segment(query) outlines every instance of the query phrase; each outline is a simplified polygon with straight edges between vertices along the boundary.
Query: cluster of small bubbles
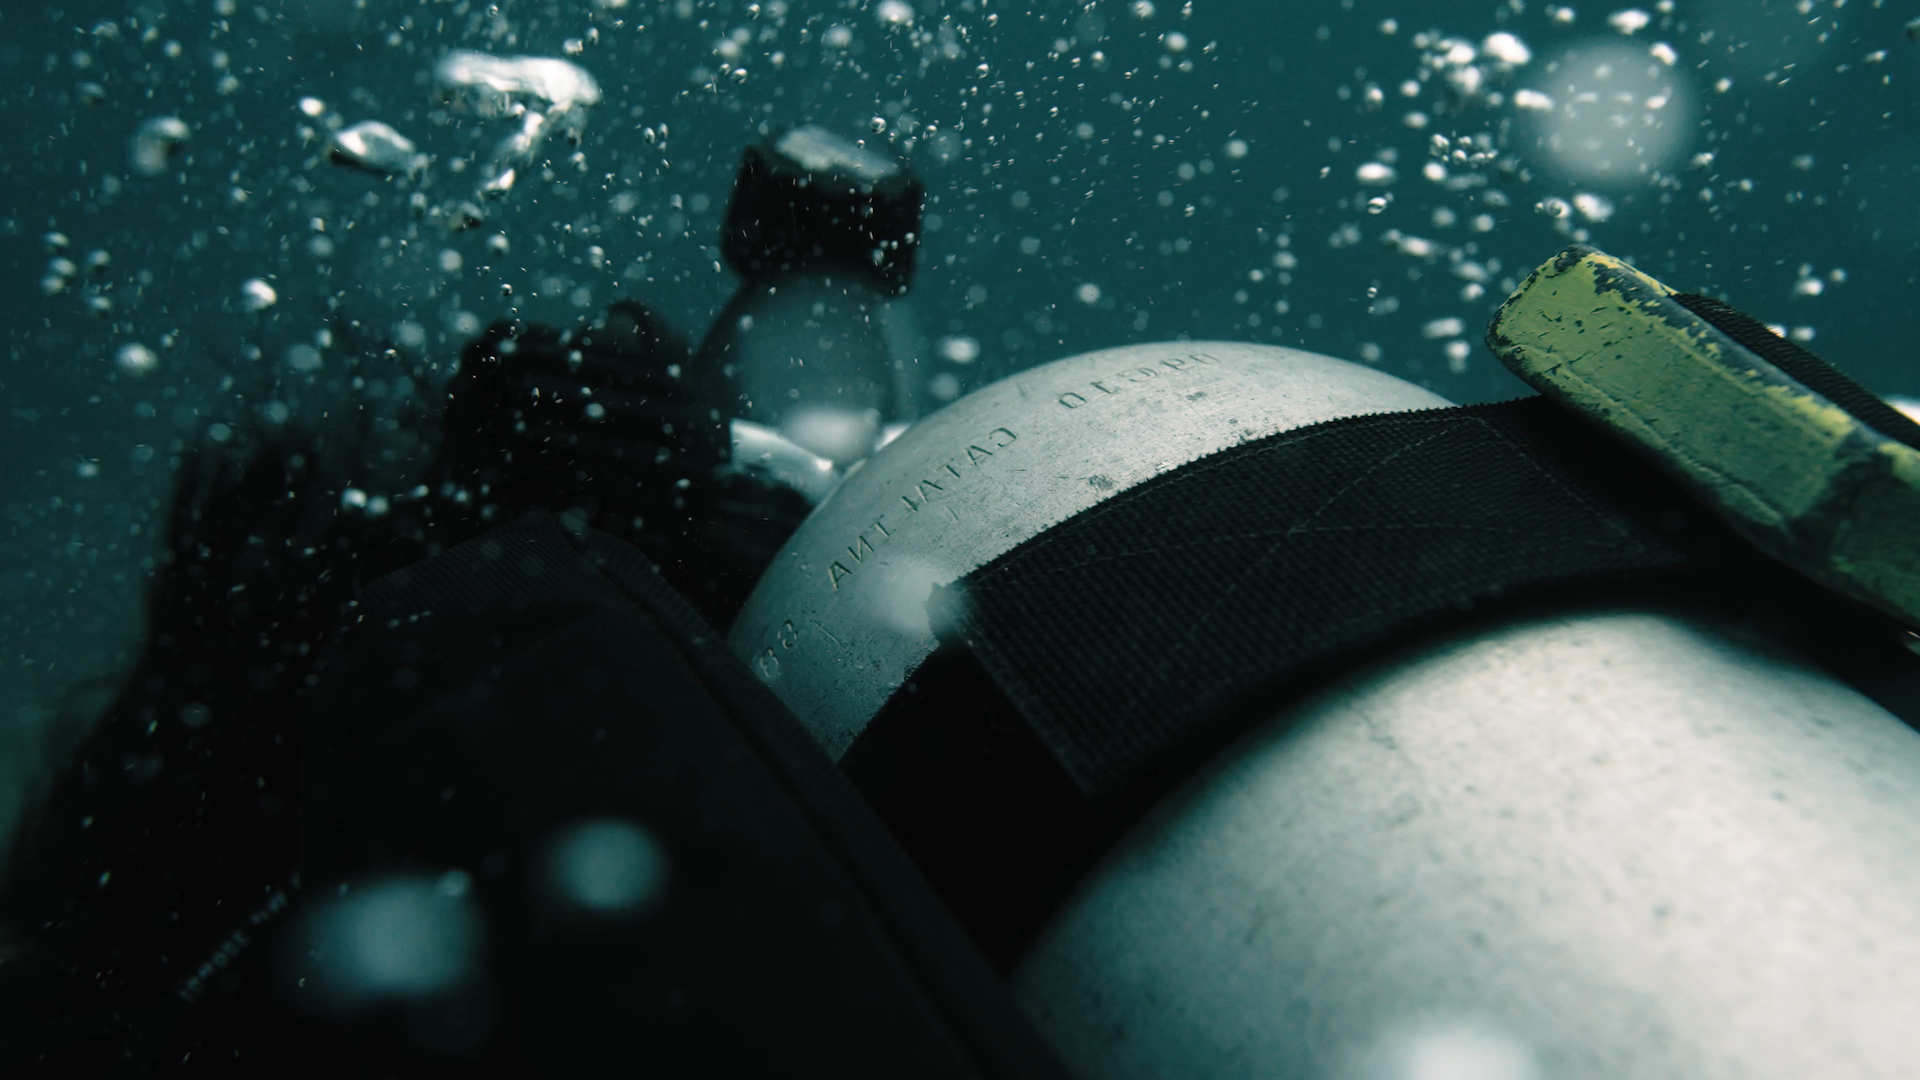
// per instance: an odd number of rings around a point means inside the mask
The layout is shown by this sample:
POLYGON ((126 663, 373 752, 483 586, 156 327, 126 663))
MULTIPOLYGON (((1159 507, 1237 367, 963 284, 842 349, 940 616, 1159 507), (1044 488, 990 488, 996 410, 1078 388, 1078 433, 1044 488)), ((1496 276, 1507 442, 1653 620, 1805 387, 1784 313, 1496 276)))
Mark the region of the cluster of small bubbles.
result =
MULTIPOLYGON (((500 56, 468 50, 454 50, 437 62, 431 78, 441 104, 483 118, 505 117, 515 121, 507 134, 496 143, 481 173, 475 196, 481 200, 503 198, 515 185, 523 168, 531 172, 543 158, 542 149, 556 133, 576 147, 583 139, 589 110, 602 100, 601 88, 590 73, 571 61, 539 56, 500 56)), ((469 203, 449 210, 449 225, 457 231, 484 217, 469 203)), ((576 152, 569 161, 584 172, 585 154, 576 152)), ((597 29, 588 36, 597 40, 597 29)))
POLYGON ((52 255, 39 284, 44 295, 53 296, 68 289, 70 280, 79 273, 79 268, 65 253, 68 247, 68 239, 64 234, 57 232, 48 232, 43 239, 47 250, 52 255))
POLYGON ((349 487, 342 491, 340 503, 342 509, 366 514, 370 517, 379 517, 385 515, 391 508, 390 501, 386 495, 369 493, 361 488, 349 487))
POLYGON ((1847 271, 1842 268, 1835 268, 1822 277, 1812 264, 1803 263, 1798 269, 1793 290, 1794 294, 1800 296, 1819 296, 1825 293, 1830 285, 1838 286, 1845 283, 1848 279, 1847 271))

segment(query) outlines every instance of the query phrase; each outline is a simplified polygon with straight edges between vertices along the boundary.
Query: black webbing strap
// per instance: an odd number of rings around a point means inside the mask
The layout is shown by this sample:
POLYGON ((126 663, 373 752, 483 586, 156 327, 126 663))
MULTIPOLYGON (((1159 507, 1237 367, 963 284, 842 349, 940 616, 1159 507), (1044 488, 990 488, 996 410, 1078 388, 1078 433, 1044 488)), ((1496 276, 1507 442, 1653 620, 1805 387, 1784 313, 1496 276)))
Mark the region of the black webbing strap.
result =
POLYGON ((1574 582, 1642 577, 1685 565, 1698 522, 1673 530, 1689 501, 1660 478, 1546 402, 1533 398, 1500 404, 1352 418, 1287 432, 1214 455, 1132 489, 1046 532, 934 596, 934 624, 965 645, 1085 795, 1098 796, 1129 782, 1161 756, 1263 689, 1309 667, 1509 594, 1574 582))
MULTIPOLYGON (((1702 605, 1798 649, 1911 723, 1920 715, 1920 672, 1901 627, 1761 555, 1679 485, 1590 422, 1536 396, 1500 404, 1351 418, 1273 436, 1195 462, 1121 494, 1031 540, 932 597, 929 610, 942 641, 851 746, 840 764, 979 941, 1007 964, 1077 875, 1145 806, 1238 734, 1342 673, 1445 628, 1607 602, 1702 605)), ((1694 310, 1743 344, 1795 365, 1795 376, 1853 401, 1824 362, 1761 327, 1756 337, 1707 301, 1694 310)), ((1874 398, 1855 405, 1891 430, 1902 428, 1874 398)))
POLYGON ((1916 449, 1920 449, 1920 427, 1897 409, 1823 359, 1770 329, 1762 322, 1717 299, 1701 295, 1681 293, 1671 299, 1714 326, 1740 345, 1882 434, 1916 449))

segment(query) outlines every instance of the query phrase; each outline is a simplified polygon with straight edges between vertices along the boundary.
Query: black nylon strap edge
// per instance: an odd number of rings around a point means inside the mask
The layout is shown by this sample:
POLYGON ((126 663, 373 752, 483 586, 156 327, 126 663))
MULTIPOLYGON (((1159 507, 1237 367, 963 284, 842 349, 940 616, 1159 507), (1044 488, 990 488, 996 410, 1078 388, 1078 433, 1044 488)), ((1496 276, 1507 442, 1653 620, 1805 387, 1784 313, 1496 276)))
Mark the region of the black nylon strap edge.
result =
POLYGON ((554 514, 538 510, 468 542, 464 547, 490 549, 478 559, 437 559, 394 573, 361 596, 362 618, 376 624, 419 616, 459 621, 511 608, 522 631, 533 637, 595 609, 637 608, 657 622, 698 679, 835 855, 929 998, 939 1006, 957 1039, 973 1054, 984 1076, 1012 1080, 1064 1080, 1066 1070, 1017 1006, 992 966, 834 764, 783 703, 726 649, 724 639, 636 548, 602 531, 566 529, 554 514), (417 596, 440 596, 440 609, 423 613, 417 596))
POLYGON ((531 635, 592 610, 633 606, 658 622, 692 670, 835 854, 885 928, 885 932, 988 1075, 1007 1080, 1061 1080, 1067 1072, 1018 1008, 991 966, 833 763, 786 706, 729 651, 723 639, 635 548, 600 530, 570 530, 548 511, 538 511, 468 542, 468 548, 491 550, 473 559, 438 559, 392 574, 361 597, 364 618, 376 624, 420 614, 419 596, 441 596, 443 607, 427 616, 458 621, 510 606, 531 635), (534 579, 516 571, 524 560, 539 566, 534 579))
POLYGON ((1672 299, 1787 375, 1842 408, 1855 419, 1890 438, 1920 451, 1920 425, 1822 358, 1798 344, 1773 332, 1762 322, 1720 300, 1697 294, 1675 294, 1672 299))
POLYGON ((636 550, 602 533, 568 534, 573 546, 627 598, 653 616, 675 641, 690 666, 809 815, 817 832, 838 850, 897 945, 920 976, 928 993, 946 1010, 957 1031, 994 1077, 1009 1080, 1065 1080, 1065 1068, 1013 1001, 1006 986, 849 782, 778 697, 747 670, 694 608, 636 550))
POLYGON ((1115 792, 1257 690, 1338 654, 1512 593, 1610 577, 1624 579, 1678 569, 1701 537, 1726 547, 1723 529, 1705 521, 1682 492, 1536 397, 1500 404, 1350 418, 1283 433, 1214 455, 1127 491, 1026 543, 935 595, 929 608, 945 639, 965 643, 1086 796, 1115 792))

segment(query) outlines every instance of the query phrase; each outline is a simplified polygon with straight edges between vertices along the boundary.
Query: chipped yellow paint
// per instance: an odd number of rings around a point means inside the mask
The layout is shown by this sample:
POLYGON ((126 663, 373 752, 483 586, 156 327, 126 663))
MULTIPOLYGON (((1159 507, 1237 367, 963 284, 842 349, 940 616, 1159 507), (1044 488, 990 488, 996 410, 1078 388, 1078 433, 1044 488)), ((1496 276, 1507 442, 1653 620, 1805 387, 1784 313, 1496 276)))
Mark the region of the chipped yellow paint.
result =
POLYGON ((1509 342, 1506 359, 1534 384, 1550 383, 1562 398, 1601 418, 1708 487, 1753 521, 1778 529, 1811 508, 1826 486, 1828 470, 1814 463, 1830 461, 1853 423, 1844 411, 1810 396, 1795 396, 1763 383, 1749 366, 1728 364, 1716 334, 1700 332, 1701 322, 1669 319, 1655 299, 1637 300, 1619 288, 1620 277, 1642 285, 1663 301, 1673 290, 1613 258, 1595 253, 1559 270, 1553 262, 1539 269, 1503 308, 1494 330, 1509 342))
POLYGON ((1675 291, 1609 255, 1576 247, 1542 266, 1504 303, 1489 332, 1489 342, 1507 365, 1542 392, 1601 423, 1649 454, 1760 546, 1828 585, 1920 623, 1920 452, 1886 438, 1734 343, 1670 298, 1675 291))

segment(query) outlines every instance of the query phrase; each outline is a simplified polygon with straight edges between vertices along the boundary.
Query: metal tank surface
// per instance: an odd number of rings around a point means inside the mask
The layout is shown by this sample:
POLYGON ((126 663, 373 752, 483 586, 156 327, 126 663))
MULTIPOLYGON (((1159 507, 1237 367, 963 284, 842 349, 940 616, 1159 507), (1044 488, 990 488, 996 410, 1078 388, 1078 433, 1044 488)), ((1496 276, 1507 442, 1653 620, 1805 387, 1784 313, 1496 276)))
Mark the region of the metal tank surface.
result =
POLYGON ((804 523, 757 586, 730 633, 731 648, 778 694, 836 759, 936 644, 924 611, 932 586, 955 580, 1053 525, 1147 479, 1241 442, 1346 416, 1444 406, 1446 400, 1397 378, 1345 361, 1282 347, 1217 342, 1175 342, 1108 349, 1054 361, 989 385, 931 414, 856 468, 804 523))
POLYGON ((1920 1032, 1920 736, 1873 703, 1818 671, 1694 615, 1626 610, 1574 613, 1415 647, 1267 721, 1138 823, 1040 933, 1013 976, 1019 997, 1075 1071, 1088 1078, 1247 1077, 1346 1080, 1679 1080, 1913 1077, 1920 1032))
MULTIPOLYGON (((1422 640, 1302 702, 1286 702, 1136 823, 1043 926, 1013 974, 1023 1003, 1075 1071, 1089 1078, 1257 1077, 1308 1080, 1539 1080, 1912 1076, 1920 1021, 1920 735, 1851 688, 1701 612, 1588 609, 1422 640)), ((926 593, 1123 489, 1243 440, 1341 417, 1444 405, 1435 395, 1356 364, 1279 348, 1204 343, 1139 346, 1072 357, 998 382, 934 414, 861 465, 818 507, 758 585, 731 643, 837 758, 934 643, 923 614, 926 593)))

